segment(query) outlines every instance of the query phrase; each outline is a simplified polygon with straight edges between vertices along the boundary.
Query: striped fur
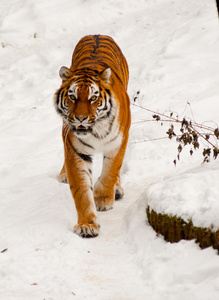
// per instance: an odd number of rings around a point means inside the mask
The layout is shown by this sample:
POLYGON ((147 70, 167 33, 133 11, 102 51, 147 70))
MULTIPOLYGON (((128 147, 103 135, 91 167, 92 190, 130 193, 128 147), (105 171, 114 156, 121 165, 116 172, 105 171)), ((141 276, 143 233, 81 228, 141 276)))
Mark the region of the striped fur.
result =
POLYGON ((95 35, 93 36, 86 36, 79 41, 73 53, 72 62, 70 69, 63 67, 60 70, 60 75, 62 79, 62 85, 56 92, 54 100, 57 113, 63 118, 63 129, 62 133, 65 155, 64 165, 59 175, 59 180, 63 182, 68 182, 74 199, 78 215, 78 222, 74 229, 77 234, 84 237, 97 236, 99 232, 99 226, 96 214, 96 209, 101 211, 111 209, 115 200, 123 196, 123 191, 120 182, 120 172, 127 144, 130 124, 130 101, 127 93, 128 77, 128 66, 125 58, 120 49, 113 39, 107 36, 95 35), (92 157, 95 152, 103 152, 103 168, 100 176, 93 189, 92 176, 92 157))

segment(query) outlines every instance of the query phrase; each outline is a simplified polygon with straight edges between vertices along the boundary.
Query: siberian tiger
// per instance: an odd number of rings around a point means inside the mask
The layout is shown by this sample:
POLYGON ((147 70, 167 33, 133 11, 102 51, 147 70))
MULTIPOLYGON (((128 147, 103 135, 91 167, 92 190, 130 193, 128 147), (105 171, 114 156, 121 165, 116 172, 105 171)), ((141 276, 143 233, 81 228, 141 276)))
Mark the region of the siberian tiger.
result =
POLYGON ((62 80, 62 85, 56 92, 54 101, 56 110, 63 120, 62 138, 63 138, 65 158, 63 167, 59 175, 59 181, 69 183, 70 189, 75 202, 78 216, 78 222, 74 228, 74 232, 83 237, 93 237, 98 235, 100 228, 95 210, 102 211, 108 210, 112 208, 115 200, 123 196, 123 190, 120 183, 120 172, 128 140, 130 123, 130 101, 127 93, 128 75, 128 66, 126 60, 119 47, 111 37, 99 35, 90 35, 82 38, 78 43, 73 53, 72 62, 70 69, 62 66, 59 73, 62 80), (103 165, 102 172, 93 189, 92 180, 92 157, 95 152, 103 152, 103 165))

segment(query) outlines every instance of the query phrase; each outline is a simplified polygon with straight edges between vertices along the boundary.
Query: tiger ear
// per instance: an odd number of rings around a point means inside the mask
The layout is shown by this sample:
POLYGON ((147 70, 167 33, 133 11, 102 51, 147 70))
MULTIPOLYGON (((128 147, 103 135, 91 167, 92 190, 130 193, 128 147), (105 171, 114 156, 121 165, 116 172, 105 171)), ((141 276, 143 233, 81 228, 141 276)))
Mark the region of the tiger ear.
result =
POLYGON ((107 68, 101 73, 100 78, 106 83, 110 83, 111 72, 111 68, 107 68))
POLYGON ((65 81, 69 79, 72 75, 72 72, 68 68, 63 66, 63 68, 62 66, 59 72, 59 75, 63 81, 65 81))

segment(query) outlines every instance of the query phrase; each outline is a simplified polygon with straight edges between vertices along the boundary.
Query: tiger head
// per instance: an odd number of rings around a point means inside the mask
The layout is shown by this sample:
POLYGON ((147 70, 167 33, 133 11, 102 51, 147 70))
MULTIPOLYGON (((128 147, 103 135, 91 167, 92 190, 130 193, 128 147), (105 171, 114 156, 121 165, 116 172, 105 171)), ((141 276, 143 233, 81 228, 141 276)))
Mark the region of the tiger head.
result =
POLYGON ((111 68, 106 68, 101 74, 97 71, 88 69, 80 69, 73 72, 69 69, 63 66, 60 70, 59 74, 62 80, 62 85, 55 95, 55 106, 57 111, 68 125, 76 136, 84 139, 92 133, 97 122, 107 117, 111 109, 110 90, 110 86, 111 68))

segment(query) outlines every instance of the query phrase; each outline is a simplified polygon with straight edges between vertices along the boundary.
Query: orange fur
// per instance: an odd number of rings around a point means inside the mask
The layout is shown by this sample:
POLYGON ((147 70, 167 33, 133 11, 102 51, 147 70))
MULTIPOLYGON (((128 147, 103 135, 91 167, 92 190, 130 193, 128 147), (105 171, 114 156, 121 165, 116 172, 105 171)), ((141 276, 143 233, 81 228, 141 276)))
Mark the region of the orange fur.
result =
POLYGON ((96 236, 99 232, 99 227, 96 214, 96 210, 107 210, 113 207, 115 199, 122 197, 123 193, 120 182, 120 172, 128 140, 128 135, 130 124, 130 101, 127 93, 128 77, 128 66, 125 58, 120 49, 113 39, 107 36, 95 35, 97 36, 87 36, 81 39, 75 48, 72 59, 72 64, 70 68, 62 67, 60 71, 60 75, 63 80, 62 84, 55 97, 55 103, 57 111, 63 118, 63 130, 62 134, 65 154, 65 159, 63 167, 59 175, 59 180, 63 182, 68 182, 74 199, 78 215, 78 223, 75 227, 75 231, 78 235, 85 236, 96 236), (94 188, 93 192, 91 172, 92 160, 92 155, 99 150, 103 151, 104 155, 103 166, 102 172, 94 188))

